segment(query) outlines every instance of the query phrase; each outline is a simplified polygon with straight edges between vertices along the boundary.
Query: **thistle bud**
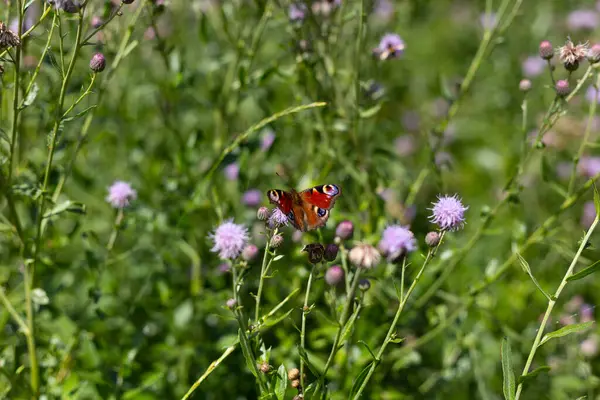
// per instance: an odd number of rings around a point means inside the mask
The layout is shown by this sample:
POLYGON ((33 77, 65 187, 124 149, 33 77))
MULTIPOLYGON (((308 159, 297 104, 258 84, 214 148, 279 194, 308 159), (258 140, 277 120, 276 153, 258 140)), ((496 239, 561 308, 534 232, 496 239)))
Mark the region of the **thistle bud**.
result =
POLYGON ((326 261, 330 262, 335 260, 336 259, 338 254, 339 248, 336 244, 330 244, 328 245, 327 245, 324 251, 323 257, 326 261))
POLYGON ((236 306, 237 303, 235 299, 231 298, 227 300, 226 304, 227 308, 232 309, 236 306))
POLYGON ((271 369, 272 368, 270 364, 269 366, 269 363, 265 361, 264 361, 258 365, 260 370, 263 374, 267 374, 271 369))
POLYGON ((280 234, 276 234, 271 238, 270 247, 275 248, 277 248, 281 246, 284 240, 283 236, 280 234))
POLYGON ((532 89, 532 84, 530 80, 528 79, 524 79, 519 82, 519 90, 524 91, 522 92, 527 92, 532 89))
POLYGON ((267 221, 270 215, 270 212, 268 208, 263 206, 264 207, 260 207, 257 212, 257 219, 261 221, 267 221))
POLYGON ((336 265, 332 266, 327 270, 325 274, 325 278, 324 278, 326 283, 331 286, 335 286, 339 284, 343 281, 344 277, 344 271, 339 265, 336 265))
POLYGON ((345 240, 349 239, 353 236, 354 226, 353 228, 353 223, 350 221, 347 220, 340 222, 336 228, 336 236, 343 240, 345 240))
POLYGON ((249 245, 246 245, 242 252, 242 259, 249 262, 257 258, 258 252, 258 248, 256 245, 252 244, 247 244, 249 245))
POLYGON ((381 256, 379 252, 374 247, 364 243, 360 243, 350 250, 349 254, 349 258, 352 264, 360 268, 370 269, 377 265, 381 261, 381 256))
POLYGON ((361 291, 365 292, 369 290, 371 286, 370 281, 367 279, 361 279, 359 282, 358 286, 361 291))
POLYGON ((539 48, 539 54, 542 59, 548 60, 552 59, 554 54, 554 50, 551 43, 549 41, 545 40, 540 43, 539 48))
POLYGON ((600 44, 595 44, 588 50, 587 57, 588 61, 593 64, 598 63, 600 60, 600 44))
POLYGON ((430 247, 437 247, 440 241, 440 235, 438 232, 432 231, 426 234, 425 240, 426 244, 430 247))
POLYGON ((97 53, 92 56, 89 66, 91 70, 96 73, 102 72, 105 68, 106 64, 105 56, 101 53, 97 53))
POLYGON ((566 96, 570 93, 570 89, 569 84, 567 80, 560 80, 556 82, 555 89, 558 96, 562 97, 566 96))

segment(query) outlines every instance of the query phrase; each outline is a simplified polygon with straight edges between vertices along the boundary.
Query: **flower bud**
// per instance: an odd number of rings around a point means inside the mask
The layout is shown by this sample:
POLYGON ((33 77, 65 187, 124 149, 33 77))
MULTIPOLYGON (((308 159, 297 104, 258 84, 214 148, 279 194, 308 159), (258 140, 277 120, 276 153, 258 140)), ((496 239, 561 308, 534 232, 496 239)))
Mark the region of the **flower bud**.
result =
POLYGON ((259 364, 259 368, 262 373, 264 374, 268 373, 271 369, 271 365, 269 365, 269 363, 265 361, 263 361, 263 362, 259 364))
POLYGON ((97 53, 92 56, 89 66, 91 70, 96 73, 102 72, 105 68, 106 64, 105 56, 101 53, 97 53))
POLYGON ((551 43, 549 41, 545 40, 540 43, 539 48, 539 54, 542 59, 548 60, 552 59, 554 54, 554 50, 551 43))
POLYGON ((594 64, 600 61, 600 44, 595 44, 588 50, 587 57, 588 61, 593 64, 594 64))
POLYGON ((271 238, 270 247, 275 248, 277 248, 281 246, 284 241, 284 239, 282 235, 280 234, 276 234, 271 238))
POLYGON ((359 282, 358 286, 361 291, 365 292, 369 290, 371 286, 370 281, 367 279, 361 279, 359 282))
POLYGON ((577 60, 575 60, 571 62, 566 62, 563 64, 565 69, 570 72, 572 72, 576 71, 579 67, 579 61, 577 60))
POLYGON ((252 244, 247 244, 249 245, 246 245, 242 252, 242 259, 246 261, 253 261, 251 260, 257 259, 256 258, 258 254, 258 248, 256 245, 252 244))
POLYGON ((302 382, 298 379, 291 381, 291 386, 294 388, 299 388, 301 383, 302 382))
POLYGON ((257 219, 261 221, 265 221, 269 218, 270 214, 270 212, 268 208, 263 206, 264 207, 260 207, 257 212, 257 219))
POLYGON ((335 286, 339 284, 343 281, 344 277, 344 271, 339 265, 336 265, 332 266, 327 270, 325 274, 325 278, 324 278, 326 283, 331 286, 335 286))
POLYGON ((524 79, 520 81, 519 86, 519 90, 524 91, 522 92, 527 92, 531 89, 532 85, 531 81, 528 79, 524 79))
POLYGON ((438 232, 432 231, 426 234, 425 240, 426 244, 430 247, 435 247, 439 244, 441 236, 438 232))
POLYGON ((345 240, 349 239, 353 236, 354 226, 353 228, 353 223, 350 221, 347 220, 340 222, 336 228, 336 236, 343 240, 345 240))
POLYGON ((323 245, 319 243, 313 243, 305 246, 302 251, 304 251, 308 253, 309 262, 313 264, 316 264, 322 261, 325 249, 323 245))
POLYGON ((237 303, 235 299, 231 298, 227 300, 226 304, 227 308, 232 309, 236 306, 237 303))
POLYGON ((300 375, 300 372, 298 368, 292 368, 292 369, 288 371, 288 379, 291 381, 299 379, 300 375))
POLYGON ((336 259, 338 254, 339 248, 336 244, 328 244, 325 249, 324 252, 323 257, 326 261, 330 262, 335 260, 336 259))
POLYGON ((360 268, 364 268, 368 269, 372 268, 378 264, 381 260, 381 256, 379 252, 374 247, 364 243, 360 243, 350 250, 349 254, 349 258, 352 264, 360 268))
POLYGON ((570 93, 570 89, 569 84, 567 80, 560 80, 556 82, 555 88, 557 95, 562 97, 566 96, 570 93))

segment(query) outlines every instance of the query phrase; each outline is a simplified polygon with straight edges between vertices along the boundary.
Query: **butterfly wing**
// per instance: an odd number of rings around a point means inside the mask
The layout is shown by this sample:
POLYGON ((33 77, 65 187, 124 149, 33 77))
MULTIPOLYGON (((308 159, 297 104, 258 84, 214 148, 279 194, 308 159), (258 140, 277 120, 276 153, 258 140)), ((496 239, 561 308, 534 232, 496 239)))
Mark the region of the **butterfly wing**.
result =
POLYGON ((302 208, 302 203, 298 193, 294 191, 288 192, 278 189, 272 189, 267 192, 267 196, 269 199, 270 203, 275 204, 286 216, 291 224, 298 230, 304 231, 304 214, 302 208))
POLYGON ((302 209, 304 216, 305 230, 311 230, 319 228, 325 225, 329 217, 329 211, 334 205, 337 198, 341 193, 341 190, 338 186, 331 184, 322 185, 307 189, 298 194, 302 204, 302 209))

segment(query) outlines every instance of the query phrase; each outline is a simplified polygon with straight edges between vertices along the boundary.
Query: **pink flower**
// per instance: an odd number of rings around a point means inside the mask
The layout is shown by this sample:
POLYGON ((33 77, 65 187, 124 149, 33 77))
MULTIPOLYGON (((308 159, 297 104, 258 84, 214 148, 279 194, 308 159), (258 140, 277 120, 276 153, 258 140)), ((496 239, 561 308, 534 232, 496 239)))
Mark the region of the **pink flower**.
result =
POLYGON ((598 25, 599 19, 597 13, 593 10, 580 9, 571 12, 567 17, 567 25, 570 31, 571 30, 589 29, 591 30, 595 29, 598 25))
POLYGON ((537 76, 543 73, 547 65, 547 62, 538 56, 531 56, 523 61, 522 66, 522 72, 525 77, 532 78, 537 76))
POLYGON ((414 251, 417 247, 414 235, 409 229, 400 225, 391 225, 386 227, 382 234, 382 237, 378 245, 378 247, 382 254, 386 256, 391 261, 408 253, 414 251))
POLYGON ((596 213, 595 206, 593 201, 589 201, 584 204, 583 211, 581 219, 581 224, 584 228, 588 229, 592 224, 594 220, 596 217, 596 213))
POLYGON ((249 237, 247 228, 242 225, 235 224, 232 220, 228 220, 217 227, 214 233, 210 233, 209 237, 213 242, 212 252, 218 252, 221 259, 234 259, 238 257, 244 249, 248 241, 249 237))
POLYGON ((238 179, 239 173, 239 166, 236 162, 231 164, 227 165, 224 170, 225 175, 227 179, 233 181, 238 179))
POLYGON ((137 197, 137 192, 131 187, 129 183, 122 181, 115 181, 109 188, 109 193, 106 198, 106 201, 110 203, 114 208, 122 209, 128 206, 131 200, 135 200, 137 197))
POLYGON ((332 266, 326 271, 325 276, 325 280, 328 285, 333 286, 337 285, 343 281, 344 277, 344 272, 342 268, 338 265, 333 265, 335 266, 332 266))
POLYGON ((445 195, 443 196, 439 196, 437 202, 433 203, 432 211, 432 215, 430 217, 430 221, 438 225, 441 230, 457 230, 465 224, 464 212, 469 208, 464 206, 457 195, 451 196, 445 195))

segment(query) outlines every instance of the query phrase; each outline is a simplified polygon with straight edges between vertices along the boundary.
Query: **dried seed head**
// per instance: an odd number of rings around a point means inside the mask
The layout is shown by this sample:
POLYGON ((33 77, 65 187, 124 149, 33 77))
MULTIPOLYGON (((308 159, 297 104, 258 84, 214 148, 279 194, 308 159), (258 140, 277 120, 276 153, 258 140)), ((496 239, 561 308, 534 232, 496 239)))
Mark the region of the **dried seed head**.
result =
POLYGON ((91 70, 96 73, 102 72, 105 69, 106 65, 106 61, 104 55, 101 53, 97 53, 92 56, 92 57, 89 65, 91 70))
POLYGON ((358 286, 361 291, 365 292, 369 290, 371 286, 370 281, 367 279, 361 279, 359 282, 358 286))
POLYGON ((360 268, 364 268, 368 269, 372 268, 378 264, 381 260, 381 256, 377 249, 370 245, 363 243, 358 243, 349 253, 349 258, 352 264, 360 268))
POLYGON ((575 61, 573 62, 566 62, 564 63, 564 67, 567 71, 572 72, 576 71, 579 67, 579 61, 575 61))
POLYGON ((426 235, 425 240, 426 244, 430 247, 437 247, 440 241, 440 235, 438 232, 432 231, 426 235))
POLYGON ((294 388, 299 388, 300 386, 301 381, 298 379, 291 381, 291 386, 294 388))
POLYGON ((11 31, 5 24, 0 21, 0 51, 8 48, 13 47, 20 46, 21 42, 17 34, 11 31))
POLYGON ((545 40, 540 43, 539 48, 539 54, 542 59, 548 60, 552 59, 554 54, 554 50, 552 45, 549 41, 545 40))
POLYGON ((257 212, 257 216, 258 220, 263 221, 269 220, 268 219, 270 215, 270 212, 268 208, 263 206, 264 207, 260 207, 257 212))
POLYGON ((313 264, 316 264, 322 261, 325 250, 324 246, 322 244, 318 243, 312 243, 307 245, 301 250, 308 253, 309 262, 313 264))
POLYGON ((569 82, 566 80, 560 80, 556 82, 555 88, 557 95, 562 97, 567 96, 570 92, 569 82))
POLYGON ((522 79, 519 83, 519 90, 523 91, 524 92, 528 92, 530 89, 531 91, 532 84, 530 80, 528 79, 522 79))
POLYGON ((279 248, 284 241, 284 240, 283 236, 280 234, 276 234, 271 238, 270 247, 275 248, 279 248))
POLYGON ((600 60, 600 44, 595 44, 588 50, 587 57, 588 61, 593 64, 599 62, 600 60))
POLYGON ((133 0, 122 0, 122 3, 127 4, 131 4, 135 1, 133 0))
POLYGON ((560 60, 565 66, 566 68, 568 63, 572 68, 577 62, 577 68, 579 62, 583 60, 586 56, 588 51, 588 47, 587 43, 580 43, 576 46, 569 38, 564 46, 563 46, 558 49, 560 60))
POLYGON ((334 261, 337 257, 339 249, 339 247, 335 244, 330 244, 326 246, 323 256, 324 259, 329 262, 334 261))
POLYGON ((292 369, 288 371, 288 379, 291 381, 297 380, 300 376, 300 372, 298 368, 292 368, 292 369))

